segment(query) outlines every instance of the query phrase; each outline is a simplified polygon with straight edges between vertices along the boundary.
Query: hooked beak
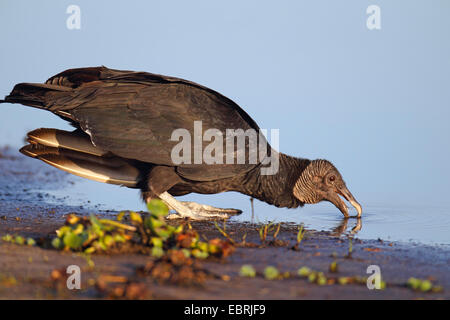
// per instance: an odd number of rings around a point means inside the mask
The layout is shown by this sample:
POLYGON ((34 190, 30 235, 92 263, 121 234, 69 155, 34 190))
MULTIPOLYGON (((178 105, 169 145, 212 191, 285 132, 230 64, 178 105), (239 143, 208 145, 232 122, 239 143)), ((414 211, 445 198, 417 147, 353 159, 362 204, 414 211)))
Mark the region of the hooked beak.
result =
POLYGON ((327 200, 331 202, 341 211, 345 218, 348 218, 348 209, 346 205, 342 199, 338 196, 338 194, 345 198, 357 211, 358 213, 356 217, 360 219, 362 212, 362 208, 361 206, 356 200, 346 186, 343 186, 343 187, 337 190, 337 192, 330 192, 329 191, 327 200))

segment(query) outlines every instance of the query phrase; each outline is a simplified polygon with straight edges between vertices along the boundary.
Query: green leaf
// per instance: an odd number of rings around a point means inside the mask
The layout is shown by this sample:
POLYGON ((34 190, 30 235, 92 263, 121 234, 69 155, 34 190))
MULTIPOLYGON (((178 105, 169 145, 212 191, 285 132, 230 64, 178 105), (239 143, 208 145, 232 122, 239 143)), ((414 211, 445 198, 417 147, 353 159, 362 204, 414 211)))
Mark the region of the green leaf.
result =
POLYGON ((124 210, 123 212, 122 210, 117 216, 117 221, 121 221, 123 218, 125 214, 124 210))
POLYGON ((151 253, 152 256, 156 258, 159 258, 163 256, 164 254, 164 250, 160 247, 153 247, 151 253))
POLYGON ((426 292, 432 289, 432 283, 428 280, 423 280, 420 285, 420 290, 424 292, 426 292))
POLYGON ((69 232, 71 232, 72 228, 68 226, 63 226, 57 230, 56 231, 57 236, 61 238, 66 234, 69 232))
POLYGON ((97 250, 98 249, 105 251, 108 249, 104 243, 103 241, 95 241, 94 244, 97 250))
POLYGON ((209 253, 212 254, 217 254, 220 250, 218 246, 214 244, 209 243, 207 248, 209 253))
POLYGON ((326 285, 327 281, 327 279, 323 273, 319 271, 317 279, 317 284, 320 285, 326 285))
POLYGON ((90 235, 87 231, 83 231, 79 236, 80 237, 82 242, 82 246, 84 246, 84 245, 89 243, 91 241, 90 236, 90 235))
POLYGON ((119 242, 123 243, 127 241, 126 240, 124 236, 120 234, 114 234, 114 240, 115 242, 119 242))
POLYGON ((146 229, 149 230, 153 230, 153 226, 152 219, 151 217, 146 217, 144 220, 143 224, 146 229))
POLYGON ((7 242, 11 242, 13 241, 13 237, 9 234, 6 234, 6 235, 2 237, 2 240, 7 242))
POLYGON ((176 229, 174 226, 170 225, 166 225, 166 228, 168 231, 169 232, 172 234, 175 233, 176 229))
POLYGON ((203 242, 199 241, 197 244, 199 250, 203 251, 204 252, 208 252, 208 243, 203 242))
POLYGON ((92 227, 92 231, 100 237, 102 237, 104 234, 103 228, 104 228, 103 224, 93 215, 90 216, 90 220, 92 227))
POLYGON ((421 282, 422 281, 416 278, 412 277, 408 279, 407 285, 413 289, 417 290, 420 286, 421 282))
POLYGON ((154 217, 150 216, 151 217, 146 217, 144 221, 144 226, 154 232, 154 229, 157 228, 161 227, 165 225, 166 225, 165 221, 160 220, 154 217))
POLYGON ((96 249, 94 248, 96 247, 89 247, 83 251, 85 252, 83 253, 90 254, 94 253, 96 249))
POLYGON ((155 247, 157 247, 162 248, 163 246, 163 242, 161 238, 156 237, 152 237, 151 240, 152 245, 155 247))
POLYGON ((250 265, 246 264, 241 267, 240 272, 239 271, 240 276, 245 277, 250 277, 252 278, 256 276, 256 272, 252 265, 250 265))
POLYGON ((310 273, 308 277, 308 281, 312 283, 313 282, 315 282, 317 278, 317 274, 315 272, 311 272, 313 273, 310 273))
POLYGON ((104 244, 108 247, 110 247, 115 244, 113 237, 110 235, 105 235, 104 239, 103 240, 104 244))
POLYGON ((174 231, 175 234, 181 233, 183 231, 183 227, 185 227, 181 224, 177 226, 174 231))
POLYGON ((63 245, 63 243, 60 238, 57 237, 52 240, 52 246, 56 249, 62 249, 63 245))
POLYGON ((156 235, 164 240, 168 239, 171 235, 172 234, 168 231, 161 228, 157 229, 156 228, 155 233, 156 235))
POLYGON ((190 258, 191 254, 191 251, 185 248, 181 249, 181 250, 185 256, 186 258, 190 258))
POLYGON ((167 216, 169 212, 169 210, 167 206, 162 200, 158 199, 153 199, 147 204, 148 210, 148 211, 157 216, 167 216))
POLYGON ((15 241, 16 244, 23 245, 25 243, 25 239, 24 238, 20 236, 16 236, 15 241))
POLYGON ((299 269, 298 268, 297 274, 302 277, 307 277, 312 272, 310 268, 304 266, 299 269))
POLYGON ((297 234, 297 242, 299 245, 302 240, 305 233, 303 230, 303 226, 302 224, 299 228, 299 230, 297 234))
POLYGON ((26 240, 28 246, 33 246, 37 243, 36 242, 33 238, 27 238, 27 242, 26 240))
POLYGON ((191 252, 194 257, 200 259, 205 259, 209 256, 208 252, 205 252, 198 249, 193 249, 192 252, 191 252))
POLYGON ((65 246, 71 249, 77 250, 77 249, 81 248, 83 241, 82 237, 79 236, 74 233, 69 233, 64 236, 63 241, 65 246))
POLYGON ((72 232, 76 234, 79 234, 83 232, 84 228, 84 226, 82 224, 78 224, 74 230, 72 232))
POLYGON ((90 215, 90 221, 92 225, 95 225, 101 228, 103 228, 103 226, 96 216, 94 215, 90 215))
POLYGON ((271 266, 267 266, 264 270, 264 276, 266 279, 271 280, 278 278, 279 274, 279 272, 276 267, 271 266))
POLYGON ((321 285, 325 285, 327 284, 327 280, 326 277, 318 277, 317 282, 317 284, 323 286, 321 285))
POLYGON ((132 211, 130 213, 130 217, 131 221, 136 222, 140 224, 144 223, 143 222, 143 220, 140 214, 132 211))
POLYGON ((329 269, 329 271, 333 273, 339 272, 338 271, 338 265, 336 261, 334 261, 330 264, 329 269))

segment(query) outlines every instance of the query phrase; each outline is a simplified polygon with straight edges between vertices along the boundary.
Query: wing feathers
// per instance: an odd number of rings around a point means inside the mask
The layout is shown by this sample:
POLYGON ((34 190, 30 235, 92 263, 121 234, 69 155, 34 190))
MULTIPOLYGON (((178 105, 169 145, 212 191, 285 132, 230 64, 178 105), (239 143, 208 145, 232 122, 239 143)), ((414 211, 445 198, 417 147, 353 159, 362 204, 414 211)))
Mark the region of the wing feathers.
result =
MULTIPOLYGON (((173 147, 179 143, 171 138, 176 129, 186 129, 190 135, 189 139, 195 135, 194 121, 202 121, 203 131, 214 128, 225 134, 227 129, 259 130, 257 125, 244 110, 231 100, 213 90, 192 82, 177 78, 142 72, 125 71, 109 69, 105 67, 93 67, 67 70, 49 79, 44 86, 23 85, 16 88, 13 102, 44 108, 66 119, 86 133, 85 138, 73 141, 73 136, 67 137, 57 131, 48 132, 44 131, 33 132, 29 138, 30 142, 42 144, 46 146, 66 149, 102 157, 108 152, 115 156, 147 163, 178 167, 178 173, 187 179, 196 181, 215 180, 232 176, 249 171, 260 163, 255 164, 212 166, 205 163, 199 164, 184 163, 175 165, 171 158, 173 147)), ((202 141, 202 151, 209 145, 209 141, 202 141)), ((190 145, 191 151, 196 146, 190 145)), ((247 142, 244 148, 248 151, 247 142)))

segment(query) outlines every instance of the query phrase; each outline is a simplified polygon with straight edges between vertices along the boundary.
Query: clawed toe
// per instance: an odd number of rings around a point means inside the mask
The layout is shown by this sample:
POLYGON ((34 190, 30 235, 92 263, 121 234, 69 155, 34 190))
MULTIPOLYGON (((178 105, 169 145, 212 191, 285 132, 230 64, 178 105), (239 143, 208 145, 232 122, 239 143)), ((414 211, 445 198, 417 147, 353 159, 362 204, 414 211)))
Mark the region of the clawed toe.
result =
POLYGON ((172 209, 176 211, 176 213, 172 213, 167 216, 167 219, 189 218, 193 220, 205 220, 215 218, 227 219, 234 215, 242 214, 242 211, 238 209, 226 208, 227 209, 217 208, 212 206, 200 204, 193 202, 181 202, 172 197, 169 193, 165 192, 158 196, 172 209))
POLYGON ((175 219, 188 218, 192 220, 206 220, 215 218, 226 219, 230 218, 230 214, 215 212, 205 211, 207 210, 201 211, 189 210, 188 212, 184 211, 185 212, 178 212, 170 213, 167 217, 167 219, 175 219))
POLYGON ((191 202, 186 201, 181 203, 192 210, 197 211, 202 215, 206 215, 213 216, 218 214, 222 214, 219 216, 223 216, 223 214, 232 215, 237 215, 242 213, 242 210, 231 208, 219 208, 208 205, 200 204, 195 202, 191 202))

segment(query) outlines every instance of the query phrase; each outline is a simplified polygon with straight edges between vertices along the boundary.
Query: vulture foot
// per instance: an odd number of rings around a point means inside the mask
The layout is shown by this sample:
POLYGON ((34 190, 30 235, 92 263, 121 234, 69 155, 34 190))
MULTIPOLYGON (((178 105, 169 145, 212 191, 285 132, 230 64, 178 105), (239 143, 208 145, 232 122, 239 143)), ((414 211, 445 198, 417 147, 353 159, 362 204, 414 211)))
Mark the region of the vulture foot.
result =
POLYGON ((231 217, 231 216, 239 214, 243 212, 241 210, 228 208, 227 209, 217 208, 212 206, 200 204, 193 202, 182 201, 178 201, 167 192, 162 193, 158 196, 162 200, 171 208, 177 212, 169 215, 167 219, 188 218, 195 220, 205 220, 213 218, 217 218, 226 219, 231 217))

